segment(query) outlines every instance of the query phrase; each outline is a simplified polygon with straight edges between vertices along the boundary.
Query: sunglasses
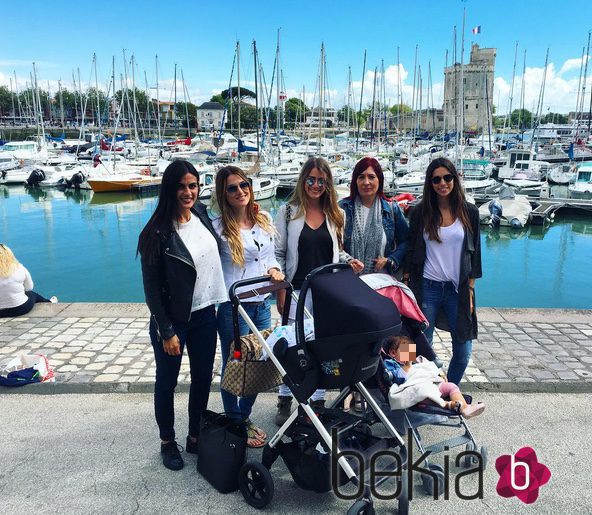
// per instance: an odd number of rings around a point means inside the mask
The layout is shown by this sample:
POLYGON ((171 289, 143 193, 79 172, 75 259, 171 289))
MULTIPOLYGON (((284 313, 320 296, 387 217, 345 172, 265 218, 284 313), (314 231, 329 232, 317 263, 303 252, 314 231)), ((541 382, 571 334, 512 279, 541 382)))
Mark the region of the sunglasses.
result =
POLYGON ((305 182, 309 187, 313 187, 316 183, 319 187, 323 187, 327 184, 327 180, 323 178, 319 178, 311 176, 310 176, 306 178, 305 182))
POLYGON ((244 191, 248 193, 250 184, 246 181, 243 181, 238 184, 229 185, 226 189, 226 192, 230 194, 234 194, 238 191, 239 187, 244 191))
POLYGON ((447 174, 443 176, 435 176, 431 178, 431 182, 435 185, 439 184, 443 178, 446 183, 450 183, 454 178, 455 177, 451 174, 447 174))

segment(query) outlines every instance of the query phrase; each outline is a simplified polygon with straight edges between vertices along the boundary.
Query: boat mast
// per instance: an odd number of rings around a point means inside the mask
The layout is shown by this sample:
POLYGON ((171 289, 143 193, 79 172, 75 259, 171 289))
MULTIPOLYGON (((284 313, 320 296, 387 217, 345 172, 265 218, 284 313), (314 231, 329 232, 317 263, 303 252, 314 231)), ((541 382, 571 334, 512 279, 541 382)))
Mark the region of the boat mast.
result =
POLYGON ((62 130, 64 127, 64 116, 63 97, 61 85, 61 78, 58 82, 59 95, 60 103, 61 123, 62 130))
POLYGON ((465 28, 466 12, 466 8, 463 8, 462 38, 461 43, 461 57, 460 84, 461 90, 460 101, 461 99, 460 111, 461 115, 460 120, 460 136, 462 139, 462 143, 460 147, 460 175, 463 176, 463 162, 462 155, 463 157, 464 139, 464 111, 465 107, 464 92, 464 46, 465 28))
POLYGON ((322 43, 321 46, 320 72, 319 75, 319 122, 318 145, 318 154, 320 155, 321 151, 322 131, 323 119, 324 95, 325 91, 324 76, 324 43, 322 43))
POLYGON ((162 146, 161 125, 160 112, 159 87, 158 72, 158 57, 156 54, 155 59, 156 84, 156 90, 157 118, 158 134, 159 146, 162 146))
POLYGON ((536 131, 539 125, 542 114, 544 100, 544 96, 548 64, 549 48, 547 48, 545 63, 544 72, 541 87, 539 94, 539 98, 537 103, 536 116, 536 121, 533 125, 532 137, 531 140, 530 149, 532 150, 534 144, 535 136, 536 131))
POLYGON ((364 84, 366 64, 366 57, 367 53, 365 49, 364 54, 363 67, 362 80, 360 98, 359 108, 358 113, 356 119, 356 126, 357 130, 356 135, 356 152, 358 152, 359 143, 360 129, 362 110, 363 93, 364 89, 364 84))
POLYGON ((505 133, 507 123, 509 118, 511 127, 511 117, 513 98, 514 85, 517 60, 518 41, 516 41, 515 48, 515 55, 514 59, 513 70, 509 100, 509 104, 508 111, 504 120, 503 133, 505 133))
MULTIPOLYGON (((443 119, 443 145, 445 149, 446 147, 446 134, 447 136, 446 127, 446 117, 444 114, 443 119)), ((446 104, 446 92, 447 94, 446 85, 446 74, 445 72, 444 83, 443 96, 444 100, 444 104, 446 104)), ((445 56, 445 71, 448 67, 448 49, 446 49, 445 56)), ((448 112, 447 111, 446 107, 445 107, 444 111, 448 112)))
POLYGON ((191 138, 190 123, 189 119, 188 104, 188 94, 185 83, 183 70, 181 67, 181 74, 183 91, 185 107, 185 112, 187 124, 188 138, 191 138))
MULTIPOLYGON (((258 74, 256 41, 253 39, 253 48, 254 68, 255 90, 255 108, 256 106, 255 118, 256 122, 258 120, 259 110, 259 101, 258 78, 258 74)), ((260 137, 259 133, 260 127, 256 125, 257 159, 259 163, 260 157, 259 139, 260 137)))
POLYGON ((521 85, 521 100, 519 113, 518 120, 518 129, 521 133, 522 139, 521 137, 522 143, 524 142, 523 131, 521 131, 521 124, 521 120, 524 109, 525 99, 525 81, 526 59, 526 55, 527 53, 525 48, 523 59, 523 67, 521 85))
POLYGON ((240 41, 236 41, 236 78, 238 86, 237 85, 238 108, 237 120, 238 126, 238 140, 241 136, 240 123, 240 41))
POLYGON ((281 156, 280 158, 281 147, 279 139, 280 127, 280 112, 281 108, 280 103, 280 69, 281 71, 280 62, 280 30, 278 27, 277 34, 276 57, 277 80, 276 83, 276 132, 278 155, 278 163, 281 163, 281 156))
POLYGON ((585 65, 584 69, 582 85, 581 105, 579 107, 576 113, 577 125, 576 133, 576 137, 579 137, 580 131, 580 123, 583 119, 583 113, 585 98, 586 83, 588 62, 589 58, 591 32, 589 30, 588 37, 585 65))
POLYGON ((376 66, 374 71, 373 86, 372 99, 371 112, 371 116, 370 118, 371 124, 370 147, 373 148, 374 142, 375 113, 376 93, 377 70, 376 66))

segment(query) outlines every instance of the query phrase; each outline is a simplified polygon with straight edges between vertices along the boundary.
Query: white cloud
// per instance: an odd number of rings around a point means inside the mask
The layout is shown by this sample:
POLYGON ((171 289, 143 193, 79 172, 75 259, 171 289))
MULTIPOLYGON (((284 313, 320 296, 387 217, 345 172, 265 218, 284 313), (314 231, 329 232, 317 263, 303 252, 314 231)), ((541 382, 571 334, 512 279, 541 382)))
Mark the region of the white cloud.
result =
MULTIPOLYGON (((562 72, 557 73, 554 63, 550 63, 547 70, 544 99, 543 100, 543 114, 549 111, 561 113, 567 113, 576 109, 576 101, 578 94, 578 88, 579 74, 569 79, 562 78, 562 72)), ((524 108, 530 111, 536 110, 542 83, 544 67, 527 67, 524 76, 524 108)), ((506 114, 509 104, 511 78, 496 77, 494 81, 494 101, 497 105, 497 114, 506 114)), ((519 75, 515 78, 512 110, 520 108, 521 102, 523 76, 519 75)), ((587 77, 586 84, 586 96, 584 105, 588 107, 590 90, 592 86, 592 77, 587 77)), ((569 59, 566 63, 573 62, 580 59, 569 59)), ((566 67, 564 63, 562 70, 566 67)))
POLYGON ((580 70, 583 62, 584 66, 590 57, 586 55, 582 58, 578 58, 570 59, 566 60, 559 72, 559 76, 565 73, 572 70, 580 70))

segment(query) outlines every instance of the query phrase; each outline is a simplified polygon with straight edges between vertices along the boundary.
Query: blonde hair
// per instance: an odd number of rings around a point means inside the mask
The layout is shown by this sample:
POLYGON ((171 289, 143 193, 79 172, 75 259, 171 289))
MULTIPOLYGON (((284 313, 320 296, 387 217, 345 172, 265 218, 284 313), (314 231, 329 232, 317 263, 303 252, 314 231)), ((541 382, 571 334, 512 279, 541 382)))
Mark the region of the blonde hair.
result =
POLYGON ((266 232, 271 235, 275 234, 275 229, 271 221, 266 215, 259 211, 259 207, 254 200, 254 195, 251 183, 242 169, 235 166, 227 166, 220 169, 217 173, 215 183, 216 204, 221 216, 222 226, 222 235, 226 237, 230 248, 233 263, 241 267, 245 267, 244 248, 240 231, 240 226, 232 208, 228 202, 226 196, 226 190, 228 178, 232 175, 236 175, 244 181, 249 182, 249 201, 246 208, 247 216, 250 222, 258 225, 266 232))
POLYGON ((9 247, 3 244, 0 244, 0 277, 8 277, 17 269, 20 264, 15 257, 13 253, 9 247))
POLYGON ((324 213, 335 227, 339 246, 341 249, 343 240, 344 218, 341 210, 338 205, 337 196, 334 188, 332 172, 328 163, 324 158, 310 157, 303 165, 294 190, 288 201, 292 205, 296 206, 297 210, 295 217, 297 218, 305 214, 309 204, 309 200, 305 190, 305 182, 312 170, 316 169, 325 174, 326 178, 325 190, 321 198, 321 205, 324 213))

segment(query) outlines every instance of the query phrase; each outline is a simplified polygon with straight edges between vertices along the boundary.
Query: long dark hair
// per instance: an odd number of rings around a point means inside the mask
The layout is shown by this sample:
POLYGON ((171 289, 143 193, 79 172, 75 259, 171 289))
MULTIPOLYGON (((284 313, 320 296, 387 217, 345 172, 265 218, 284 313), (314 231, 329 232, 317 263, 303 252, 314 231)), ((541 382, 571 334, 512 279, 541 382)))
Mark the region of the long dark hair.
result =
POLYGON ((179 184, 186 174, 191 174, 197 178, 198 186, 198 197, 199 195, 199 175, 193 165, 187 161, 181 160, 174 160, 166 169, 163 175, 158 202, 154 212, 140 234, 137 249, 137 254, 139 254, 150 263, 154 262, 158 256, 160 251, 159 239, 158 232, 170 232, 174 230, 174 223, 177 222, 180 215, 180 210, 177 195, 179 184))
POLYGON ((437 158, 432 161, 427 168, 423 191, 423 196, 421 204, 424 229, 428 234, 429 239, 442 243, 438 233, 439 228, 442 224, 442 216, 438 206, 437 194, 433 187, 431 179, 434 171, 438 168, 443 167, 447 169, 453 176, 453 188, 449 196, 449 200, 451 213, 455 219, 459 218, 466 231, 470 229, 470 224, 466 204, 466 200, 463 187, 460 181, 460 177, 453 163, 449 160, 445 158, 437 158))
POLYGON ((379 183, 377 194, 380 198, 384 198, 383 187, 384 189, 384 174, 381 166, 377 159, 368 156, 359 160, 356 164, 353 170, 350 186, 350 195, 348 198, 354 200, 359 193, 358 191, 357 182, 358 177, 370 167, 377 176, 379 183))

